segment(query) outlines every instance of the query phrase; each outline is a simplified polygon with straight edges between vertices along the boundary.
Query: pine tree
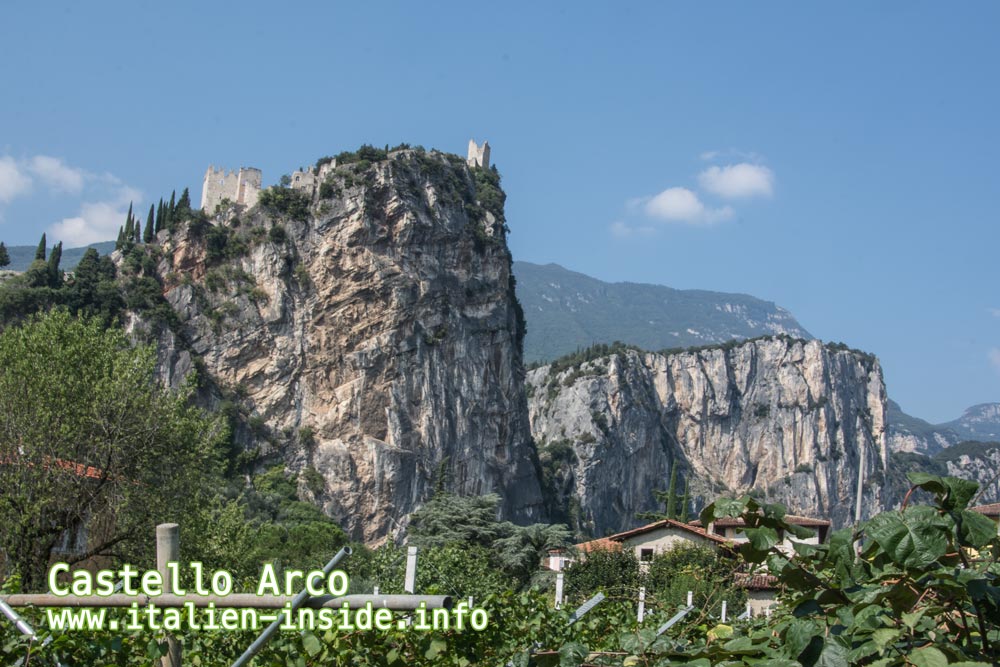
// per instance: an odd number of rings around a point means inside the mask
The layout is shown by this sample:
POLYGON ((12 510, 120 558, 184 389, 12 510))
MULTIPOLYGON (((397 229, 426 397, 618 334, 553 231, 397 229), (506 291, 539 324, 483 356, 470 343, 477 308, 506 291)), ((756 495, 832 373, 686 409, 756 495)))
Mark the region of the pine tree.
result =
POLYGON ((147 218, 146 224, 143 233, 143 239, 144 243, 151 243, 154 238, 154 206, 151 204, 147 218))
POLYGON ((62 241, 55 244, 49 257, 48 262, 49 283, 51 287, 56 288, 62 284, 62 273, 59 267, 61 261, 62 249, 62 241))
POLYGON ((4 243, 0 241, 0 268, 7 267, 10 263, 10 259, 8 251, 4 243))
POLYGON ((43 233, 35 254, 35 260, 45 261, 46 257, 46 248, 47 246, 46 235, 47 234, 43 233))

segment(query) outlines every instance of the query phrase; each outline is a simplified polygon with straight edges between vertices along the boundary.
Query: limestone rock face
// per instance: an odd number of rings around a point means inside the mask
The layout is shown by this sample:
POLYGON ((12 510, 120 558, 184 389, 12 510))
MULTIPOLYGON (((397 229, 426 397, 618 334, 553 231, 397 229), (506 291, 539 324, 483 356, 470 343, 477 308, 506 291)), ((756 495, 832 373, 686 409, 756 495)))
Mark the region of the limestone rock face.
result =
POLYGON ((268 200, 266 190, 255 209, 221 212, 209 228, 179 230, 164 244, 161 271, 168 287, 166 296, 181 323, 161 338, 160 371, 166 381, 176 384, 194 366, 214 387, 208 399, 237 412, 237 439, 257 466, 282 460, 295 471, 311 466, 322 475, 323 488, 313 497, 356 538, 374 542, 397 535, 405 528, 405 516, 424 502, 438 485, 461 494, 501 493, 503 515, 516 520, 540 520, 543 508, 525 401, 519 336, 521 331, 500 207, 482 201, 482 183, 460 157, 420 151, 396 151, 380 162, 347 164, 313 193, 284 192, 296 206, 268 200), (230 235, 225 258, 213 262, 207 253, 219 228, 230 235), (246 248, 232 253, 235 238, 246 248))
POLYGON ((672 465, 691 483, 692 495, 708 500, 724 493, 754 493, 784 504, 794 513, 830 518, 838 527, 852 519, 860 468, 864 470, 862 512, 865 517, 883 509, 882 486, 886 463, 885 423, 886 399, 881 370, 875 357, 810 341, 779 337, 663 356, 629 349, 554 372, 550 365, 528 372, 530 422, 546 471, 554 467, 546 458, 554 443, 572 446, 573 456, 563 455, 559 477, 568 496, 558 500, 580 527, 596 535, 636 525, 635 513, 662 509, 651 492, 667 488, 672 465))

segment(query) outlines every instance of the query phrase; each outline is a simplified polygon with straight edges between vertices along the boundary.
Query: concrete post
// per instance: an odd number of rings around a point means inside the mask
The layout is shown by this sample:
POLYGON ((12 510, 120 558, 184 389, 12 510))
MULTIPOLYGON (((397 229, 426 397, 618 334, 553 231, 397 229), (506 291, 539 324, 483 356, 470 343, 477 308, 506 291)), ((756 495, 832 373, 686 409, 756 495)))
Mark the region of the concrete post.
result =
POLYGON ((404 585, 404 591, 411 594, 415 592, 415 583, 417 560, 417 554, 418 552, 417 547, 408 547, 406 565, 404 585))
POLYGON ((688 607, 692 606, 693 602, 693 592, 689 591, 688 591, 687 596, 687 605, 688 607))
POLYGON ((646 591, 645 587, 640 587, 639 592, 639 596, 637 617, 638 623, 642 623, 644 618, 644 614, 645 596, 646 591))
POLYGON ((723 600, 721 604, 721 620, 724 624, 727 619, 727 601, 723 600))
POLYGON ((560 609, 563 601, 563 593, 564 575, 562 572, 558 572, 556 576, 555 603, 555 608, 560 609))
MULTIPOLYGON (((163 580, 163 593, 173 595, 172 580, 166 563, 179 561, 179 525, 174 523, 156 525, 156 547, 157 569, 163 580)), ((167 639, 168 652, 161 660, 162 667, 181 667, 181 643, 174 637, 168 634, 167 639)))

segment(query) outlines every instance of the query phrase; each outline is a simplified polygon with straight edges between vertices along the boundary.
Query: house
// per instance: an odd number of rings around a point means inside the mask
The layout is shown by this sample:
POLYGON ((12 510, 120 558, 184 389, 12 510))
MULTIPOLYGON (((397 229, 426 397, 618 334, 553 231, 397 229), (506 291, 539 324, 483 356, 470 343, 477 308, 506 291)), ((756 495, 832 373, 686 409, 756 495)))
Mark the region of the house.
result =
MULTIPOLYGON (((820 544, 826 541, 831 525, 829 520, 792 515, 785 515, 784 519, 787 523, 807 528, 815 532, 812 537, 800 539, 779 531, 780 542, 777 546, 784 553, 789 556, 793 555, 795 542, 807 544, 820 544)), ((712 535, 724 538, 732 543, 737 544, 748 541, 743 532, 745 524, 742 518, 727 518, 719 519, 709 525, 707 532, 712 535)), ((701 528, 701 520, 691 521, 690 525, 701 528)))
POLYGON ((734 584, 738 587, 745 589, 747 593, 747 604, 752 616, 758 616, 762 614, 768 614, 771 608, 777 604, 776 596, 780 588, 778 580, 775 576, 769 574, 756 572, 736 573, 734 577, 734 584))
MULTIPOLYGON (((586 554, 596 550, 624 551, 632 549, 640 563, 647 563, 653 560, 654 556, 664 552, 680 544, 692 544, 717 547, 732 547, 731 541, 719 536, 706 533, 702 528, 671 519, 664 519, 631 530, 577 544, 575 548, 581 558, 585 558, 586 554)), ((551 570, 560 571, 575 559, 562 551, 554 550, 550 552, 545 566, 551 570)))

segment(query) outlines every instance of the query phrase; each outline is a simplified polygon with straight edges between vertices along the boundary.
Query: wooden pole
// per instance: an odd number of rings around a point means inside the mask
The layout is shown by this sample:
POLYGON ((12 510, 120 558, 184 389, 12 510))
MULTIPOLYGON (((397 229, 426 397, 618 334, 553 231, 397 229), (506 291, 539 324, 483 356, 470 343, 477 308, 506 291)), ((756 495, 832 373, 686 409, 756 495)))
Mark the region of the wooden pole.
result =
MULTIPOLYGON (((156 526, 156 543, 157 569, 163 581, 163 592, 168 595, 173 594, 171 573, 166 565, 170 562, 179 562, 179 526, 175 523, 169 523, 156 526)), ((167 639, 167 653, 161 660, 162 667, 181 667, 181 659, 182 647, 179 640, 168 634, 167 639)))

